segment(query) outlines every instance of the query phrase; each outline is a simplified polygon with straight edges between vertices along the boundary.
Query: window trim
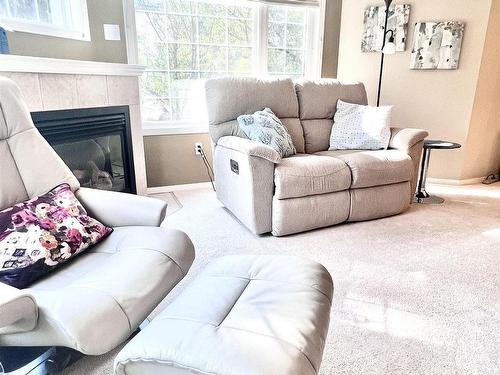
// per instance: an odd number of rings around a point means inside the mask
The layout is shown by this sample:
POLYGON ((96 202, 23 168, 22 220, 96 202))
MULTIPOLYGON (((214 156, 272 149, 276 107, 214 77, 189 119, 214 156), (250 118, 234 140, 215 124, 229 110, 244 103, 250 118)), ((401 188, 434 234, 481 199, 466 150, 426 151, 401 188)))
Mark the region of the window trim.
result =
POLYGON ((144 136, 157 135, 184 134, 191 134, 206 133, 208 132, 208 128, 207 124, 199 123, 188 121, 150 121, 142 120, 142 131, 144 136))
POLYGON ((80 0, 81 10, 83 25, 83 32, 75 31, 70 31, 60 28, 52 26, 49 24, 44 24, 33 22, 26 20, 20 20, 0 17, 0 26, 12 31, 29 33, 34 34, 84 41, 91 41, 90 27, 88 13, 87 0, 80 0))
MULTIPOLYGON (((326 4, 326 0, 319 0, 319 15, 315 18, 311 12, 308 12, 307 26, 313 24, 313 20, 320 23, 318 28, 308 28, 306 31, 306 40, 309 41, 319 40, 315 43, 306 43, 306 45, 314 47, 308 51, 308 55, 315 57, 311 64, 305 64, 305 77, 312 79, 320 77, 322 69, 323 41, 326 4)), ((256 43, 254 60, 259 62, 254 68, 252 74, 259 77, 273 77, 268 75, 263 71, 267 63, 267 23, 268 9, 269 5, 264 3, 254 3, 258 13, 254 20, 254 36, 256 43)), ((142 125, 143 135, 185 134, 198 133, 208 133, 208 124, 190 121, 150 121, 142 120, 142 125)), ((125 38, 128 60, 128 64, 138 64, 138 50, 136 32, 135 13, 134 0, 123 0, 123 7, 125 30, 125 38)))

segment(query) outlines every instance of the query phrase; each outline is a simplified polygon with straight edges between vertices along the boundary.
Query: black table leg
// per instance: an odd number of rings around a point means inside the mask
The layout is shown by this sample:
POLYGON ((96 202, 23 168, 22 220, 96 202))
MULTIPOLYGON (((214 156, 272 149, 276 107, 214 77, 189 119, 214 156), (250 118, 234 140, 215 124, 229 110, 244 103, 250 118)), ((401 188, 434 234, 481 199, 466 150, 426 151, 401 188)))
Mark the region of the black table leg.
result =
POLYGON ((426 181, 428 170, 430 158, 430 149, 423 149, 423 155, 421 161, 420 173, 416 195, 416 198, 419 204, 421 199, 428 198, 429 196, 425 189, 426 181))
POLYGON ((444 199, 436 196, 431 196, 426 190, 426 182, 428 171, 430 159, 430 155, 431 149, 429 148, 424 148, 421 163, 420 173, 419 178, 417 190, 415 197, 415 202, 420 203, 439 204, 444 202, 444 199))

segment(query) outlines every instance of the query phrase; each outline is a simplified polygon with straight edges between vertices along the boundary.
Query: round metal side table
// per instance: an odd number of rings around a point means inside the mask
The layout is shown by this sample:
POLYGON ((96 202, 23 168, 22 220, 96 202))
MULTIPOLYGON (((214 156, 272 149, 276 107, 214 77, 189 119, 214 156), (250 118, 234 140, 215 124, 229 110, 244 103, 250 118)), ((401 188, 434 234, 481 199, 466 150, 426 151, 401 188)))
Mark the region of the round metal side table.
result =
POLYGON ((461 145, 457 143, 439 140, 425 140, 423 147, 423 154, 421 162, 419 179, 417 187, 417 191, 415 195, 415 202, 419 203, 436 204, 440 204, 444 202, 443 198, 436 196, 432 196, 425 190, 430 158, 430 154, 432 149, 457 149, 461 147, 461 145))

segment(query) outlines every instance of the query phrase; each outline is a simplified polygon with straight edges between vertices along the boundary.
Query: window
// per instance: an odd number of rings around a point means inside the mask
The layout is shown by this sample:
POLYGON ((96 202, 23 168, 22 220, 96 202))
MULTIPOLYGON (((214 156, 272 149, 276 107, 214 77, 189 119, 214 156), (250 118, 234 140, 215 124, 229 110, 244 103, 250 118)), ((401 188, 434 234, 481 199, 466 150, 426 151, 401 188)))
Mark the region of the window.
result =
POLYGON ((305 33, 307 25, 306 16, 307 11, 303 8, 272 5, 268 7, 268 28, 267 47, 268 51, 267 68, 268 74, 273 75, 286 75, 294 77, 300 77, 305 75, 306 33, 305 33))
POLYGON ((0 25, 12 30, 32 33, 52 36, 83 40, 90 40, 88 17, 86 0, 0 0, 0 25))
POLYGON ((146 132, 161 129, 172 132, 206 127, 203 84, 205 79, 221 76, 277 75, 294 77, 313 76, 319 72, 318 45, 319 7, 270 5, 253 1, 237 0, 135 0, 134 5, 136 63, 147 66, 141 81, 141 89, 143 122, 146 132))

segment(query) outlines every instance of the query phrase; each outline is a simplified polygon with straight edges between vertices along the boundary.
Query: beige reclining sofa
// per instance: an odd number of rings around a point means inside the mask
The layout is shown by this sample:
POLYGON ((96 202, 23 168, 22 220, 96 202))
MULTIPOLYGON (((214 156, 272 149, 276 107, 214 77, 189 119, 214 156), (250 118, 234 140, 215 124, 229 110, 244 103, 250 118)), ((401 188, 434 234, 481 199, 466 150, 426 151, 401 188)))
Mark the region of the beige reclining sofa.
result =
POLYGON ((256 234, 271 232, 276 236, 281 236, 336 224, 347 221, 360 221, 384 217, 401 213, 409 207, 413 197, 424 138, 429 134, 425 130, 392 128, 389 149, 372 151, 354 150, 328 151, 330 134, 338 100, 367 105, 367 96, 363 83, 351 83, 328 79, 296 82, 286 79, 264 81, 251 78, 220 78, 206 81, 206 93, 210 131, 214 145, 214 163, 217 197, 243 224, 256 234), (290 133, 297 151, 296 155, 282 159, 276 151, 268 146, 248 139, 239 127, 236 119, 239 115, 252 113, 268 106, 280 119, 290 133))

